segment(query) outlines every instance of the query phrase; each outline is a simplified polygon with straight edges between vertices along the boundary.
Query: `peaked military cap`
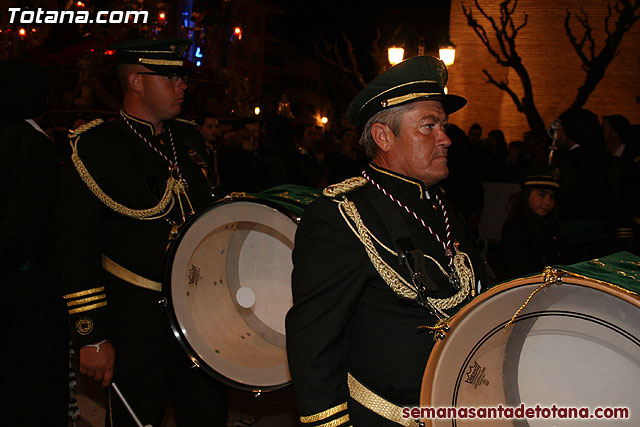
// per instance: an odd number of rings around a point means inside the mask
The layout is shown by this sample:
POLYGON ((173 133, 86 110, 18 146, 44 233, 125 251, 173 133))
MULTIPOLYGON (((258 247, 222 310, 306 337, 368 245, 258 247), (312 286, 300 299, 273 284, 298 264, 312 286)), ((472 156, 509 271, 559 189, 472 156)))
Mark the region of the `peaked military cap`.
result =
POLYGON ((448 79, 448 75, 446 67, 440 59, 429 56, 418 56, 406 60, 390 68, 378 76, 353 99, 347 109, 347 117, 352 124, 361 129, 373 115, 384 109, 416 101, 431 99, 436 99, 442 102, 446 113, 450 114, 462 108, 466 103, 466 99, 456 95, 445 94, 444 89, 448 79))
POLYGON ((180 39, 167 39, 157 40, 141 39, 125 41, 111 45, 110 48, 115 49, 118 64, 135 64, 142 65, 150 69, 159 73, 174 74, 180 74, 188 71, 185 67, 185 63, 184 56, 193 41, 182 38, 180 39))
POLYGON ((538 187, 553 188, 557 189, 560 187, 559 182, 559 171, 557 168, 541 167, 531 168, 523 172, 521 182, 523 186, 538 187))

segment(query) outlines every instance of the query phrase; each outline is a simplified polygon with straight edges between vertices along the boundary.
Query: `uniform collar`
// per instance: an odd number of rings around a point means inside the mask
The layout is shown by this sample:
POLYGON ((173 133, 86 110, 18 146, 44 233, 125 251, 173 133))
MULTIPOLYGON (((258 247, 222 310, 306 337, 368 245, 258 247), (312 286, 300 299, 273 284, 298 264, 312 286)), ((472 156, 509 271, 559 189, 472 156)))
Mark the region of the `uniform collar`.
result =
POLYGON ((157 136, 155 132, 155 129, 152 123, 140 118, 132 116, 126 112, 123 107, 122 111, 124 115, 129 121, 134 128, 145 135, 157 136))
POLYGON ((422 182, 413 178, 380 167, 371 162, 367 168, 367 172, 377 183, 395 196, 402 198, 407 198, 423 200, 431 198, 430 191, 433 195, 433 190, 429 190, 422 182))

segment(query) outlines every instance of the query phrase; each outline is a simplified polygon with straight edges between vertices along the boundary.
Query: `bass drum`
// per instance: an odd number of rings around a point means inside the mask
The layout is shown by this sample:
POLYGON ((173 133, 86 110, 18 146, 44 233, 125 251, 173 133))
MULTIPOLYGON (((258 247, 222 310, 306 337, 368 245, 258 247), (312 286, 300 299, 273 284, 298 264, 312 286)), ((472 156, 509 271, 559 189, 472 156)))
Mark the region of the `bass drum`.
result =
POLYGON ((285 341, 285 315, 292 305, 291 284, 292 261, 291 256, 298 219, 288 210, 277 204, 250 198, 229 199, 213 204, 188 221, 170 250, 163 287, 168 304, 171 326, 176 337, 194 363, 222 382, 238 389, 252 391, 269 391, 284 387, 291 382, 286 356, 285 341))
POLYGON ((469 412, 458 414, 458 418, 435 418, 424 421, 433 426, 580 426, 597 425, 640 426, 640 299, 637 294, 621 287, 586 277, 550 270, 547 274, 555 272, 554 283, 543 286, 545 275, 517 279, 492 288, 461 309, 449 322, 450 330, 433 348, 423 377, 420 404, 424 408, 477 408, 484 407, 535 408, 540 406, 539 419, 522 417, 515 411, 512 419, 470 419, 469 412), (569 412, 556 412, 556 420, 548 416, 554 407, 559 408, 628 408, 634 419, 560 419, 569 412), (522 308, 516 317, 511 317, 522 308))

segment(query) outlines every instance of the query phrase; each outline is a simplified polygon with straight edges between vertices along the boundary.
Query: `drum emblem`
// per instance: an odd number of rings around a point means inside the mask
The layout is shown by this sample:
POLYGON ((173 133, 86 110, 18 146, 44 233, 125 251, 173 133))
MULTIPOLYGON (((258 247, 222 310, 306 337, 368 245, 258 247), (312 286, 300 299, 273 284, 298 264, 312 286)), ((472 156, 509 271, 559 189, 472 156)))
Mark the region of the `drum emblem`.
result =
POLYGON ((489 386, 489 381, 485 377, 486 368, 482 367, 474 360, 474 365, 469 367, 469 371, 464 373, 467 377, 465 382, 473 385, 475 390, 481 385, 489 386))
POLYGON ((202 277, 200 273, 200 268, 199 268, 192 264, 188 274, 188 284, 192 286, 197 286, 199 281, 202 277))

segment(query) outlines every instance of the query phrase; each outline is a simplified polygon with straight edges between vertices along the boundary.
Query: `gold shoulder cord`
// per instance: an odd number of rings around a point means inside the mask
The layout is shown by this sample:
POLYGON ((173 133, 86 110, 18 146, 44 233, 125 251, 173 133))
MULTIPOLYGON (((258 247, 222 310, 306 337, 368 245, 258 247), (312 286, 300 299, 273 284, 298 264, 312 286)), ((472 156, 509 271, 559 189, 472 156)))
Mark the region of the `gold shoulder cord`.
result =
POLYGON ((78 153, 77 146, 81 133, 96 126, 100 125, 104 121, 101 119, 97 119, 75 130, 69 137, 72 150, 71 159, 78 173, 81 178, 96 197, 109 208, 121 214, 140 220, 152 220, 161 218, 167 215, 171 210, 175 202, 175 196, 184 191, 184 186, 182 183, 171 176, 168 178, 167 183, 163 197, 157 205, 151 208, 139 210, 128 208, 110 198, 99 186, 90 174, 81 160, 78 153))
MULTIPOLYGON (((417 299, 418 291, 414 285, 408 282, 382 259, 374 245, 373 240, 390 253, 395 254, 395 252, 383 245, 368 229, 364 224, 354 203, 343 194, 367 183, 366 178, 355 177, 341 183, 329 187, 323 192, 326 196, 334 197, 342 194, 342 200, 333 199, 338 205, 338 209, 346 223, 363 245, 372 263, 380 275, 395 293, 403 298, 417 299)), ((456 268, 460 277, 461 289, 452 297, 440 299, 427 297, 427 299, 443 318, 450 317, 443 310, 453 308, 465 300, 471 292, 475 282, 475 278, 472 270, 468 268, 464 269, 456 268)), ((456 257, 461 262, 465 259, 470 262, 467 255, 461 252, 456 248, 456 257)), ((432 257, 425 255, 437 265, 446 277, 450 277, 440 264, 432 257)))

